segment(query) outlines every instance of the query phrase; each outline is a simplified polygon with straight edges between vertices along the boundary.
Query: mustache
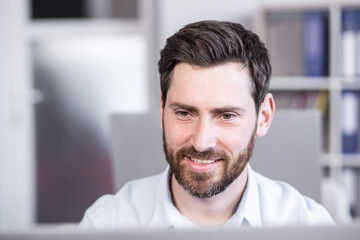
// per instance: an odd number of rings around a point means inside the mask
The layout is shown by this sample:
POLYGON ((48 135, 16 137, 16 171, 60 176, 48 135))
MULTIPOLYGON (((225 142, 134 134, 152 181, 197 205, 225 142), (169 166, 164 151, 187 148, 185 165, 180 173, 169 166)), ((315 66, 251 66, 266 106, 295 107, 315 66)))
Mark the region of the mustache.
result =
POLYGON ((192 158, 201 159, 199 160, 214 159, 220 159, 227 160, 230 158, 229 157, 225 152, 221 151, 215 151, 214 149, 210 149, 202 152, 198 152, 194 147, 182 147, 176 154, 176 159, 181 159, 186 156, 192 158))

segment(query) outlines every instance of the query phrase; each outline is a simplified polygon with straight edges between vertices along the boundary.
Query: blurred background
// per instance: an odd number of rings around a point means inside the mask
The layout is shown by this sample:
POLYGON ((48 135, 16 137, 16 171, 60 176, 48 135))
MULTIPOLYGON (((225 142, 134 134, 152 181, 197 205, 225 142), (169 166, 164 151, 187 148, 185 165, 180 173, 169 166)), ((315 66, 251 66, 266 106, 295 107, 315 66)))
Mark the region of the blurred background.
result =
MULTIPOLYGON (((274 71, 271 87, 278 109, 295 109, 299 111, 316 109, 321 113, 322 137, 321 156, 318 160, 322 176, 322 190, 339 197, 340 210, 331 209, 338 221, 350 222, 359 217, 359 179, 360 157, 359 137, 360 47, 360 4, 358 0, 290 0, 254 0, 250 1, 228 0, 185 0, 179 1, 148 0, 0 0, 0 228, 33 226, 39 224, 80 222, 85 210, 101 195, 117 191, 111 145, 110 116, 114 114, 139 114, 159 111, 159 83, 157 69, 159 53, 167 38, 187 23, 208 19, 235 21, 259 34, 270 50, 274 71)), ((331 208, 332 204, 325 197, 321 202, 331 208)))

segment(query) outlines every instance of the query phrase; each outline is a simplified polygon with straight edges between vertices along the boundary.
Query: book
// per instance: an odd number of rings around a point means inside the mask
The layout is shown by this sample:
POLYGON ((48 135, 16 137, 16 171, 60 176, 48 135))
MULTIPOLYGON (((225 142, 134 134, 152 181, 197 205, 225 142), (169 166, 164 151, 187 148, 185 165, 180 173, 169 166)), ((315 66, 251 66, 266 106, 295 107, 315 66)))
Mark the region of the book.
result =
POLYGON ((270 53, 273 75, 278 76, 301 76, 303 73, 303 40, 302 36, 303 30, 303 15, 301 12, 281 13, 276 12, 267 15, 268 20, 266 33, 267 45, 270 53))
POLYGON ((357 46, 357 37, 359 30, 358 16, 359 9, 343 9, 342 12, 342 37, 341 35, 342 41, 342 74, 345 78, 343 79, 346 81, 352 81, 356 75, 357 56, 356 52, 359 50, 357 50, 360 46, 357 46))
POLYGON ((327 111, 329 103, 329 93, 326 91, 319 91, 317 95, 316 100, 314 106, 314 108, 319 110, 321 111, 323 115, 325 115, 327 111))
POLYGON ((329 63, 328 54, 328 13, 325 11, 309 11, 304 14, 304 29, 303 34, 304 54, 303 58, 304 62, 304 76, 328 76, 328 61, 329 63))
POLYGON ((291 108, 296 109, 303 109, 307 108, 309 97, 309 92, 305 91, 301 91, 303 92, 298 93, 294 99, 293 100, 291 106, 291 108))
POLYGON ((342 94, 342 116, 341 114, 342 120, 342 152, 345 154, 353 154, 358 153, 359 147, 359 93, 352 91, 344 91, 342 94))
POLYGON ((356 34, 356 62, 355 73, 356 77, 360 77, 360 8, 358 8, 356 12, 356 16, 358 25, 358 28, 356 34))
POLYGON ((329 95, 328 91, 302 91, 298 93, 292 101, 291 108, 298 109, 316 109, 322 112, 323 115, 325 115, 328 109, 329 99, 329 95))
POLYGON ((357 206, 357 198, 358 194, 357 181, 357 174, 356 169, 349 168, 345 168, 344 170, 343 168, 343 178, 344 188, 347 198, 348 198, 349 208, 348 210, 350 214, 350 216, 354 217, 356 216, 357 206))

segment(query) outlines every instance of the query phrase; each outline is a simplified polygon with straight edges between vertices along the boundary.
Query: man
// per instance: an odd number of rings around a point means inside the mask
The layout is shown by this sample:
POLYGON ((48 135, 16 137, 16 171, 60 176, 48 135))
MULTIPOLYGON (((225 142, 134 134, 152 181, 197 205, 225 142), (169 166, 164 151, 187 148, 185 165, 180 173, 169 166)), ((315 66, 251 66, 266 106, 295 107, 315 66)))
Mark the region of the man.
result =
MULTIPOLYGON (((286 183, 273 181, 253 171, 248 163, 251 157, 256 136, 260 137, 265 135, 271 124, 275 109, 274 97, 268 92, 271 70, 268 53, 258 36, 235 23, 210 21, 203 21, 188 25, 168 39, 158 63, 161 83, 161 114, 164 152, 169 166, 163 174, 133 181, 127 184, 115 195, 104 196, 95 202, 86 212, 80 225, 97 228, 184 228, 200 226, 226 226, 230 227, 296 224, 310 225, 315 224, 333 224, 332 219, 324 208, 312 200, 302 195, 286 183)), ((149 161, 157 161, 149 156, 149 161)))

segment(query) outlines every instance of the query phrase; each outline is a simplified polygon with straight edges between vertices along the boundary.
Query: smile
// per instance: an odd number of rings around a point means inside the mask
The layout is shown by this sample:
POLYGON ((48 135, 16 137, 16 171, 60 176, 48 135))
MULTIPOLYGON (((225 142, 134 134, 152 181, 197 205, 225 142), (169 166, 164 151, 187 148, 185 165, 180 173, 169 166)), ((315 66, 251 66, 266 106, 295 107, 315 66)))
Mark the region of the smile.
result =
POLYGON ((215 162, 219 160, 220 159, 211 160, 207 160, 192 158, 188 157, 191 161, 197 164, 210 164, 215 162))

